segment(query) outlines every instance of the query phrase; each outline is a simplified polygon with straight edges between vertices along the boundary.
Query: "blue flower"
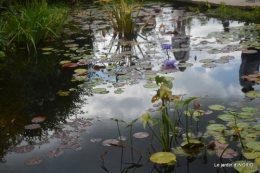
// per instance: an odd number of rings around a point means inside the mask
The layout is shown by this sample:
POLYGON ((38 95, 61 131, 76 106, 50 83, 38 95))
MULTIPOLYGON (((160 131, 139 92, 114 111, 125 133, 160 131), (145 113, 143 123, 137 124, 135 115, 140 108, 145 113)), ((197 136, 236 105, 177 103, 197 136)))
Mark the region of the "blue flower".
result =
POLYGON ((173 44, 162 44, 161 46, 163 50, 171 49, 172 45, 173 44))
POLYGON ((164 64, 166 67, 170 68, 174 68, 176 65, 176 60, 166 60, 164 64))

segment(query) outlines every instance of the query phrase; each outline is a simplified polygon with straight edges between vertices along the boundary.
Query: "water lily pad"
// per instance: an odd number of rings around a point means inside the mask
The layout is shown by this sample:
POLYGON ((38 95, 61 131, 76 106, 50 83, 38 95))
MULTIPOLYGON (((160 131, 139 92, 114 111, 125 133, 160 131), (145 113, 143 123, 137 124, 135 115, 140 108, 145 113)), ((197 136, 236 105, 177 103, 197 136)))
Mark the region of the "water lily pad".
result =
POLYGON ((238 126, 236 127, 245 128, 249 128, 251 125, 249 123, 245 122, 240 122, 236 124, 238 126))
POLYGON ((143 85, 145 88, 158 88, 159 86, 155 83, 151 83, 143 85))
POLYGON ((241 112, 236 115, 240 118, 248 119, 253 117, 255 115, 253 113, 247 112, 241 112))
POLYGON ((245 158, 250 159, 255 159, 260 157, 260 152, 257 152, 253 151, 251 152, 244 152, 242 153, 245 158))
POLYGON ((62 68, 71 68, 79 66, 77 64, 77 63, 66 63, 62 65, 62 68))
POLYGON ((227 128, 225 125, 221 124, 211 124, 206 127, 207 130, 221 132, 222 130, 226 130, 227 128))
POLYGON ((224 110, 225 108, 225 106, 221 105, 212 105, 208 106, 210 109, 215 110, 224 110))
POLYGON ((224 121, 235 121, 235 119, 234 115, 228 114, 222 114, 218 116, 218 118, 224 121))
POLYGON ((191 116, 191 114, 196 117, 197 116, 201 116, 205 114, 206 113, 202 110, 192 110, 192 112, 190 111, 184 111, 185 114, 189 116, 191 116))
POLYGON ((246 160, 238 160, 240 161, 235 161, 233 164, 233 168, 239 172, 240 173, 252 173, 258 170, 258 166, 254 163, 250 161, 246 160))
POLYGON ((92 88, 92 93, 95 94, 99 94, 103 93, 107 91, 106 88, 94 88, 93 90, 92 88))
POLYGON ((154 162, 152 163, 163 164, 172 164, 176 162, 176 157, 173 153, 169 152, 159 152, 152 154, 150 158, 150 161, 154 162))
POLYGON ((216 154, 216 155, 220 157, 221 156, 223 158, 230 158, 228 159, 233 158, 238 155, 237 151, 234 150, 230 148, 224 149, 226 148, 222 149, 217 149, 216 154))
POLYGON ((64 61, 60 61, 60 65, 67 64, 67 63, 71 63, 71 61, 67 60, 62 60, 64 61))
POLYGON ((130 80, 132 78, 128 75, 120 75, 116 78, 118 78, 118 80, 130 80))
POLYGON ((126 137, 124 136, 119 136, 118 139, 122 141, 125 141, 126 139, 126 137))
POLYGON ((30 124, 23 127, 26 128, 24 129, 31 130, 41 128, 41 125, 39 124, 30 124))
POLYGON ((199 61, 199 62, 204 63, 211 63, 215 60, 211 59, 202 59, 200 60, 199 61))
POLYGON ((64 151, 60 149, 56 149, 56 150, 49 151, 47 154, 48 157, 51 158, 55 158, 63 154, 64 152, 64 151))
POLYGON ((117 89, 113 92, 116 94, 120 94, 124 92, 124 90, 120 88, 117 89))
POLYGON ((178 67, 190 67, 194 65, 191 63, 180 63, 179 62, 178 67))
POLYGON ((260 96, 260 90, 256 90, 254 91, 250 91, 246 93, 246 96, 252 98, 259 98, 260 96))
POLYGON ((42 48, 43 51, 49 51, 54 49, 55 48, 47 47, 46 48, 42 48))
POLYGON ((253 128, 257 130, 260 130, 260 124, 257 124, 252 127, 253 128))
POLYGON ((220 59, 225 60, 231 60, 236 58, 233 56, 227 55, 225 56, 221 56, 220 59))
POLYGON ((60 96, 69 96, 70 91, 69 93, 69 91, 64 91, 60 90, 56 93, 60 96))
POLYGON ((242 111, 247 112, 254 113, 258 112, 258 109, 254 107, 244 107, 243 106, 242 111))
POLYGON ((35 147, 32 145, 26 145, 24 146, 16 147, 14 150, 14 152, 19 153, 26 153, 32 151, 35 147))
POLYGON ((229 60, 221 59, 216 60, 214 61, 215 63, 224 64, 229 62, 229 60))
POLYGON ((258 166, 260 166, 260 155, 259 157, 255 159, 255 164, 258 166))
POLYGON ((181 147, 183 148, 192 149, 204 147, 204 144, 202 143, 198 140, 193 139, 189 139, 189 141, 187 140, 181 143, 181 147))
POLYGON ((102 143, 102 145, 107 146, 111 146, 111 144, 114 145, 112 144, 116 145, 120 142, 116 139, 106 139, 108 140, 104 140, 102 143))
POLYGON ((26 165, 35 165, 40 163, 45 159, 41 156, 37 156, 39 157, 32 157, 28 159, 23 163, 26 165))
POLYGON ((209 63, 205 63, 207 64, 202 64, 202 67, 207 68, 215 68, 217 66, 215 64, 209 63))
POLYGON ((221 50, 216 49, 212 49, 208 51, 207 52, 207 53, 212 54, 216 54, 221 53, 221 50))
POLYGON ((31 121, 33 123, 38 123, 42 122, 47 118, 44 116, 38 116, 34 117, 31 121))
POLYGON ((251 142, 246 143, 247 148, 255 151, 260 151, 260 142, 258 141, 249 141, 251 142))
POLYGON ((80 69, 75 69, 74 72, 77 73, 86 73, 87 71, 87 69, 79 68, 80 69))
POLYGON ((149 136, 150 135, 146 132, 138 132, 132 135, 136 138, 145 138, 149 136))

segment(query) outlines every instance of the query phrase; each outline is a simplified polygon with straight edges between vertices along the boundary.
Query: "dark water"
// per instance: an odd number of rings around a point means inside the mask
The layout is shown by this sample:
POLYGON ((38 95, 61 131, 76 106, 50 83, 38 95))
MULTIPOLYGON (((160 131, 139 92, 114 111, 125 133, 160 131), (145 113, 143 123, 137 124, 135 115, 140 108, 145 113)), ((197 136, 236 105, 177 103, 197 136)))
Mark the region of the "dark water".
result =
MULTIPOLYGON (((88 77, 91 81, 95 78, 104 79, 98 88, 103 87, 108 90, 109 94, 97 94, 91 95, 87 86, 82 81, 70 82, 76 68, 92 69, 94 65, 102 65, 102 57, 111 47, 111 52, 116 52, 116 46, 109 46, 113 30, 106 28, 107 33, 104 38, 101 31, 107 26, 106 22, 100 25, 95 25, 101 21, 97 19, 92 23, 93 31, 85 30, 89 25, 88 18, 74 17, 80 14, 89 14, 89 10, 84 11, 72 13, 71 20, 68 24, 70 31, 66 30, 60 41, 43 43, 42 47, 50 46, 58 50, 44 56, 40 48, 37 58, 32 58, 28 61, 27 52, 22 50, 17 53, 10 54, 7 58, 7 66, 1 70, 0 89, 0 134, 1 142, 0 157, 2 161, 0 168, 0 173, 53 172, 69 173, 94 172, 134 172, 138 173, 145 172, 187 172, 194 173, 209 170, 209 172, 235 172, 234 168, 217 168, 213 165, 220 162, 219 157, 204 150, 198 155, 193 157, 177 156, 178 163, 173 167, 157 165, 149 161, 150 154, 162 150, 162 147, 147 128, 143 129, 140 118, 133 126, 132 133, 143 131, 149 132, 150 136, 143 139, 133 138, 133 147, 143 154, 142 158, 128 147, 124 148, 103 146, 102 141, 109 139, 115 139, 119 136, 117 126, 110 118, 117 118, 130 123, 133 119, 138 118, 150 108, 153 108, 152 97, 155 93, 156 88, 143 88, 146 83, 144 74, 138 84, 130 85, 126 80, 120 83, 126 83, 123 87, 123 94, 114 94, 115 88, 111 83, 117 81, 116 75, 108 75, 106 69, 88 73, 88 77), (77 145, 82 150, 70 149, 64 149, 64 153, 59 157, 50 159, 46 156, 48 152, 58 148, 62 140, 52 135, 56 131, 64 131, 71 130, 69 135, 80 138, 77 145), (74 58, 64 55, 71 52, 77 56, 81 56, 93 54, 96 61, 88 65, 71 68, 61 68, 60 61, 74 58), (30 124, 32 118, 40 115, 46 116, 46 120, 41 123, 41 129, 25 130, 24 126, 30 124), (84 47, 85 53, 80 53, 69 49, 62 41, 72 39, 78 44, 78 48, 84 47), (29 157, 44 156, 44 161, 37 165, 25 167, 24 163, 29 157), (65 124, 79 118, 94 123, 87 128, 80 125, 70 126, 65 124), (16 147, 34 144, 34 151, 22 154, 14 152, 16 147), (56 94, 60 90, 67 91, 71 88, 77 88, 68 95, 63 97, 56 94), (89 142, 93 138, 102 138, 101 142, 89 142), (57 124, 64 124, 64 129, 58 128, 57 124), (104 152, 108 152, 102 161, 101 156, 104 152), (83 39, 75 39, 80 37, 86 37, 83 39), (84 28, 80 31, 76 28, 84 28), (104 39, 108 41, 99 41, 104 39)), ((156 24, 151 31, 138 33, 142 36, 137 38, 138 42, 145 42, 140 45, 141 51, 136 45, 132 50, 136 56, 142 58, 147 57, 147 46, 156 45, 151 49, 159 52, 148 56, 152 58, 148 62, 154 65, 153 70, 160 70, 161 66, 168 56, 172 59, 193 63, 192 67, 182 67, 169 74, 156 73, 161 75, 174 77, 173 84, 173 95, 185 94, 185 98, 196 96, 209 95, 206 98, 199 100, 202 105, 201 109, 208 110, 208 105, 215 104, 225 105, 226 107, 239 109, 243 106, 259 106, 259 98, 250 99, 241 91, 242 87, 239 80, 239 70, 241 63, 241 51, 235 51, 227 53, 210 54, 205 50, 195 50, 199 42, 211 32, 224 32, 221 20, 207 17, 201 14, 181 18, 181 24, 168 21, 184 14, 180 11, 174 10, 170 3, 169 7, 163 7, 163 13, 155 15, 156 24), (192 50, 175 53, 170 52, 167 56, 166 51, 161 49, 161 44, 167 43, 171 45, 178 36, 184 37, 188 36, 190 40, 188 46, 192 50), (236 58, 224 64, 219 64, 214 68, 204 68, 199 60, 208 58, 217 59, 224 55, 231 55, 236 58), (159 34, 159 28, 162 23, 166 26, 166 31, 176 28, 182 32, 179 36, 159 34), (167 41, 162 43, 158 40, 163 38, 167 41)), ((214 120, 218 123, 226 124, 217 118, 221 111, 215 111, 211 114, 202 116, 198 125, 194 127, 194 134, 205 133, 209 120, 214 120)), ((130 144, 130 128, 125 129, 124 123, 119 123, 121 135, 128 137, 125 143, 130 144)), ((217 43, 215 38, 207 40, 214 43, 200 46, 210 46, 217 48, 229 45, 217 43)), ((240 151, 238 156, 232 159, 223 159, 226 164, 243 158, 240 151)), ((229 26, 233 27, 246 25, 244 22, 231 21, 229 26)), ((157 4, 149 4, 147 13, 158 7, 157 4)), ((113 70, 114 71, 127 68, 126 64, 113 70)), ((179 146, 182 139, 178 138, 174 147, 179 146)), ((260 86, 254 85, 254 89, 259 90, 260 86)), ((239 44, 237 40, 228 44, 239 44)), ((205 144, 209 144, 210 138, 205 140, 205 144)), ((97 13, 97 18, 101 16, 103 12, 97 13)), ((155 111, 152 116, 160 116, 155 111)), ((131 73, 140 73, 136 69, 131 73)), ((235 144, 235 148, 239 149, 235 144)))

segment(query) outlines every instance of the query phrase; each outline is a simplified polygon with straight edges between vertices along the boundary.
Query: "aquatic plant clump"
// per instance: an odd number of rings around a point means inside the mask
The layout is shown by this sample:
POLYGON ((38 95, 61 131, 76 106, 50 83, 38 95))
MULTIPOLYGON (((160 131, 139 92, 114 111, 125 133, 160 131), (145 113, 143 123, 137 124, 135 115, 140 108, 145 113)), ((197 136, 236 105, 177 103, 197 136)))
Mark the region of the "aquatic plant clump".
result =
POLYGON ((36 44, 40 41, 58 36, 62 27, 64 23, 67 18, 67 9, 48 6, 45 1, 37 2, 39 1, 33 1, 29 2, 25 6, 17 5, 15 9, 18 9, 16 13, 12 12, 8 12, 4 14, 5 23, 3 31, 7 36, 9 40, 8 46, 9 45, 14 42, 24 44, 31 46, 36 50, 36 44))

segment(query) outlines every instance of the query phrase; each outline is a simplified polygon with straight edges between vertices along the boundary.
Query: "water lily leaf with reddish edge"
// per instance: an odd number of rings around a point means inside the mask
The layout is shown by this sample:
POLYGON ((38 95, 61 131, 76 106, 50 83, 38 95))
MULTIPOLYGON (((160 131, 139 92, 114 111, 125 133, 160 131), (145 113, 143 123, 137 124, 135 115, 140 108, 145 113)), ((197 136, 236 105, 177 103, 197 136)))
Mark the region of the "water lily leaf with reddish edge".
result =
POLYGON ((138 132, 132 135, 136 138, 145 138, 149 136, 150 135, 146 132, 138 132))
POLYGON ((41 156, 37 156, 39 157, 32 157, 28 159, 24 162, 24 164, 30 166, 28 165, 32 166, 30 165, 35 165, 40 163, 45 159, 41 156))
POLYGON ((75 63, 65 63, 67 64, 63 64, 62 67, 63 68, 71 68, 79 66, 75 63))
POLYGON ((25 129, 30 130, 41 128, 40 124, 30 124, 25 126, 24 125, 25 129))
POLYGON ((163 164, 172 164, 178 161, 176 161, 176 157, 173 153, 169 152, 158 152, 153 154, 152 154, 150 158, 150 161, 154 162, 152 163, 163 164))
POLYGON ((233 162, 233 168, 239 172, 240 173, 252 173, 257 171, 258 170, 258 166, 254 163, 250 161, 246 160, 241 160, 233 162), (250 166, 245 166, 248 165, 250 166))
POLYGON ((47 118, 44 116, 38 116, 34 117, 31 121, 33 123, 38 123, 42 122, 47 118))
POLYGON ((226 148, 228 149, 217 149, 216 154, 216 155, 220 157, 221 156, 223 158, 233 158, 237 156, 238 154, 236 151, 230 148, 226 148))

